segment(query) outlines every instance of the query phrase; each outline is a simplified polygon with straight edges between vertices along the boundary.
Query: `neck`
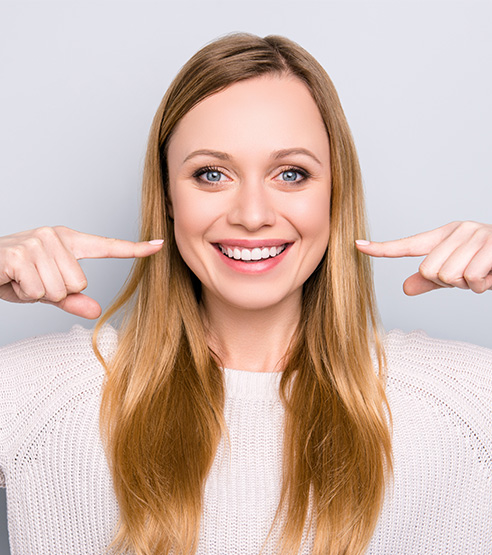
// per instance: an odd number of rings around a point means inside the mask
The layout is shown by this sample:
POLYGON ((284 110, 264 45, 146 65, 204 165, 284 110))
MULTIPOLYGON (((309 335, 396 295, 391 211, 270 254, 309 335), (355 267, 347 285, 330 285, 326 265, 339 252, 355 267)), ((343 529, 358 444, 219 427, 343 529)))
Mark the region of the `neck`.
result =
POLYGON ((205 299, 200 307, 210 347, 219 357, 222 365, 227 368, 259 372, 267 372, 282 371, 282 359, 299 322, 301 302, 300 298, 294 296, 290 299, 285 299, 281 304, 258 310, 248 310, 228 305, 217 299, 205 299))

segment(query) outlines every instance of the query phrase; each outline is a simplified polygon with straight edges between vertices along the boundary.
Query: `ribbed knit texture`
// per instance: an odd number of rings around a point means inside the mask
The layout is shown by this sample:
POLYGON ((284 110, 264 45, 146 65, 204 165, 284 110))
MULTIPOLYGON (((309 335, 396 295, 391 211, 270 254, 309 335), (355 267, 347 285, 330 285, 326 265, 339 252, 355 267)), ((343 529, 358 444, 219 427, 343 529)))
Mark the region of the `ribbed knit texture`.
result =
MULTIPOLYGON (((492 351, 463 343, 431 339, 422 332, 406 334, 394 330, 385 338, 389 366, 387 390, 394 421, 395 480, 389 485, 384 507, 368 553, 393 555, 410 554, 475 555, 492 554, 492 351)), ((103 371, 90 347, 91 331, 76 325, 70 332, 31 338, 0 349, 0 482, 7 486, 8 516, 11 546, 13 555, 98 555, 109 544, 119 513, 98 431, 98 415, 103 371)), ((225 415, 231 439, 230 449, 221 441, 206 487, 198 555, 257 555, 269 529, 279 500, 281 471, 283 409, 278 396, 280 374, 225 370, 226 386, 225 415)), ((99 343, 106 356, 115 349, 117 333, 107 325, 99 343)), ((311 534, 302 553, 309 553, 311 534)), ((272 546, 265 551, 266 555, 274 554, 272 546)))

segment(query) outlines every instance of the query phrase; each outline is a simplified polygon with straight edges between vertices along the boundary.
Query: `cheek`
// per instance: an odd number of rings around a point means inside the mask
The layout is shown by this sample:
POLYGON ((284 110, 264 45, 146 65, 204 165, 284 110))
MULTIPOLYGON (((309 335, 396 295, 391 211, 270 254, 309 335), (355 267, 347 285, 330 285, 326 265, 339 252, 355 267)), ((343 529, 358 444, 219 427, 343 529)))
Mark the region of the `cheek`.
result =
POLYGON ((315 194, 300 198, 296 203, 294 215, 296 226, 301 236, 314 247, 316 246, 315 251, 320 249, 324 252, 328 240, 330 228, 330 195, 326 193, 315 194))
POLYGON ((204 198, 200 191, 180 190, 177 186, 173 192, 172 198, 174 226, 176 241, 182 255, 207 241, 207 232, 220 215, 220 205, 215 199, 209 198, 204 198))

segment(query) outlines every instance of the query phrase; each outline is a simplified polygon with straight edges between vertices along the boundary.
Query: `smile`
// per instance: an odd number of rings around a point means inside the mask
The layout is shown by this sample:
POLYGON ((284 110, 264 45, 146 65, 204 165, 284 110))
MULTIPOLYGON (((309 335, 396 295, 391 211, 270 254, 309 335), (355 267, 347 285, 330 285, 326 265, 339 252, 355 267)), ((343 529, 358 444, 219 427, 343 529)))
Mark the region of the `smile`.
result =
POLYGON ((225 247, 219 243, 217 246, 224 255, 231 259, 239 260, 247 262, 254 262, 275 257, 282 253, 287 248, 287 243, 279 246, 247 248, 241 247, 225 247))

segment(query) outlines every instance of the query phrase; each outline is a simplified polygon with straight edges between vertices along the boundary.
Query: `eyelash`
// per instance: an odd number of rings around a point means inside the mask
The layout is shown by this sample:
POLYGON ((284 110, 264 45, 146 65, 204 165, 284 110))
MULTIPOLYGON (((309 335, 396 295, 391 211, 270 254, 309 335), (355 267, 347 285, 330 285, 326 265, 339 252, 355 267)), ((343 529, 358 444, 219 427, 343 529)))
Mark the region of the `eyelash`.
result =
MULTIPOLYGON (((293 182, 285 181, 285 183, 289 183, 298 184, 310 178, 311 174, 307 171, 293 166, 289 166, 281 170, 280 174, 285 172, 292 171, 297 173, 303 178, 293 182)), ((202 175, 208 172, 216 172, 223 173, 218 167, 214 166, 206 166, 200 168, 191 175, 197 180, 203 182, 200 178, 202 175)), ((206 181, 206 183, 219 183, 221 182, 206 181)))
MULTIPOLYGON (((219 168, 218 168, 214 166, 207 166, 199 168, 197 171, 193 172, 193 177, 198 180, 201 181, 199 178, 204 174, 208 172, 217 172, 222 173, 219 168)), ((210 183, 215 183, 213 182, 207 182, 210 183)))

